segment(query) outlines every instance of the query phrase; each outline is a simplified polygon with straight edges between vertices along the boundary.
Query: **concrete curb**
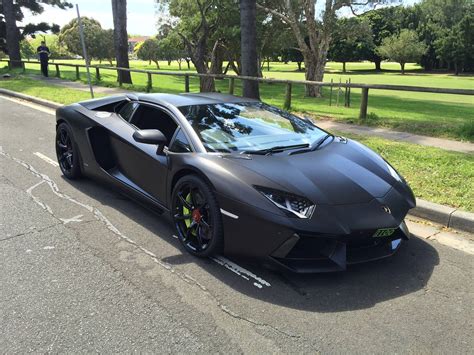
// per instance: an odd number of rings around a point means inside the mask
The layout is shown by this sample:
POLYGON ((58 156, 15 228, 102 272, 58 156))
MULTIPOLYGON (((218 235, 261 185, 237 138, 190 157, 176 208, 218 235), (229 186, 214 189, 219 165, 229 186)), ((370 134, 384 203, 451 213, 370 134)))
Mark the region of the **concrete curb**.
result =
MULTIPOLYGON (((469 232, 474 232, 474 213, 471 213, 459 210, 455 208, 430 202, 422 199, 417 199, 417 204, 416 208, 412 209, 409 214, 418 217, 423 218, 450 228, 457 229, 469 232)), ((54 109, 62 106, 61 104, 27 95, 19 93, 9 90, 0 88, 0 94, 17 98, 54 109)))
POLYGON ((410 214, 414 216, 429 220, 447 227, 473 233, 474 231, 474 213, 463 211, 456 208, 438 204, 417 198, 417 207, 410 211, 410 214))

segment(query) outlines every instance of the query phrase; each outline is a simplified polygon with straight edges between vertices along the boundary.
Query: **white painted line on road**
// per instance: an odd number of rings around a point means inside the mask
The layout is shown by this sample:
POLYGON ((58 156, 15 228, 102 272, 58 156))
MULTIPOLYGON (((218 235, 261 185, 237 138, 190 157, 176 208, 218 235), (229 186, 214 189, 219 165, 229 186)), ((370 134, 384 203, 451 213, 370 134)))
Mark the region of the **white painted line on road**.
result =
POLYGON ((51 115, 55 115, 55 110, 48 108, 42 106, 37 104, 31 103, 21 99, 9 97, 0 94, 0 98, 3 99, 25 106, 29 107, 34 109, 51 115))
POLYGON ((253 283, 254 286, 261 289, 263 285, 268 287, 272 287, 270 283, 260 277, 256 275, 252 272, 222 256, 215 257, 210 258, 220 265, 224 267, 238 275, 247 280, 254 279, 256 282, 253 283))
POLYGON ((67 224, 73 222, 80 222, 84 221, 80 218, 84 216, 81 214, 67 219, 65 218, 60 218, 61 221, 65 224, 67 224))
POLYGON ((42 208, 47 211, 51 214, 53 214, 52 209, 45 203, 41 201, 35 196, 34 196, 32 192, 35 188, 39 186, 45 182, 46 181, 42 180, 40 181, 26 190, 26 192, 33 200, 36 203, 42 208))
POLYGON ((35 152, 34 155, 53 166, 58 167, 60 167, 59 166, 58 162, 39 152, 35 152))

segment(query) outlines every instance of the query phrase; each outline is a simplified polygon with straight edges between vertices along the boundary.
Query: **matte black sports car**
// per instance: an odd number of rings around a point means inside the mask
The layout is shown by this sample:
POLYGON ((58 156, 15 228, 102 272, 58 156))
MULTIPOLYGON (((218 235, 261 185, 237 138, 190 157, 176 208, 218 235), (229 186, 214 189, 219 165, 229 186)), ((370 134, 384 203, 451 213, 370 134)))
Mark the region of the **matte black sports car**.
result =
POLYGON ((259 101, 215 93, 203 94, 130 94, 85 101, 57 109, 56 151, 61 170, 67 178, 74 179, 84 175, 102 180, 161 213, 170 213, 180 240, 187 251, 198 256, 208 256, 218 253, 263 258, 297 272, 333 271, 344 270, 348 264, 377 259, 392 255, 409 235, 404 219, 408 211, 415 206, 415 198, 409 186, 391 165, 374 152, 358 142, 331 134, 315 126, 310 120, 300 118, 259 101))

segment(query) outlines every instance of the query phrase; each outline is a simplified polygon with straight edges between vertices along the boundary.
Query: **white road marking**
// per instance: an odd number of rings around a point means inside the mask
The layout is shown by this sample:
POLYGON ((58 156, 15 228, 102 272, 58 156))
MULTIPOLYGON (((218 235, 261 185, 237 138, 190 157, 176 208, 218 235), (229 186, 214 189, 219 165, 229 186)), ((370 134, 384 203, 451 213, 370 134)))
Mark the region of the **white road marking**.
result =
POLYGON ((55 110, 36 104, 17 98, 8 97, 0 94, 0 98, 14 102, 24 106, 26 106, 34 109, 51 115, 55 115, 55 110))
POLYGON ((265 280, 256 275, 252 272, 240 266, 226 258, 222 256, 212 257, 211 259, 220 265, 224 267, 238 275, 247 280, 253 279, 258 282, 254 282, 253 285, 259 288, 262 288, 262 285, 269 287, 271 287, 271 284, 265 280))
MULTIPOLYGON (((105 217, 101 211, 94 207, 80 202, 73 198, 61 192, 55 182, 47 175, 39 172, 34 167, 27 163, 4 152, 2 146, 0 146, 0 154, 24 167, 35 176, 42 180, 28 189, 30 195, 42 208, 47 210, 50 214, 54 216, 53 211, 45 204, 40 201, 31 194, 32 190, 43 183, 47 183, 53 193, 58 196, 86 209, 88 211, 93 214, 96 219, 105 224, 108 229, 119 237, 137 248, 149 256, 158 264, 171 272, 175 272, 171 264, 164 262, 153 253, 140 245, 136 242, 121 232, 105 217)), ((271 284, 259 277, 250 271, 221 256, 210 258, 215 262, 240 276, 246 280, 254 279, 256 282, 252 283, 256 287, 261 288, 261 284, 270 288, 271 284)), ((205 286, 201 285, 197 281, 187 274, 183 274, 184 278, 191 280, 199 287, 204 290, 207 290, 205 286)))
POLYGON ((81 216, 82 217, 84 216, 81 214, 67 219, 65 218, 60 218, 61 221, 65 224, 67 224, 73 222, 82 222, 81 216))
POLYGON ((221 208, 220 210, 222 214, 223 214, 232 218, 237 219, 240 217, 236 215, 221 208))
POLYGON ((45 182, 46 181, 42 180, 40 181, 26 190, 26 192, 33 200, 36 203, 42 208, 47 211, 51 214, 53 214, 52 209, 45 203, 40 200, 35 196, 34 196, 32 192, 35 188, 39 186, 45 182))
POLYGON ((45 250, 51 250, 56 248, 53 246, 46 246, 42 248, 45 250))
POLYGON ((39 152, 32 153, 41 159, 46 162, 56 167, 60 167, 59 166, 58 162, 39 152))

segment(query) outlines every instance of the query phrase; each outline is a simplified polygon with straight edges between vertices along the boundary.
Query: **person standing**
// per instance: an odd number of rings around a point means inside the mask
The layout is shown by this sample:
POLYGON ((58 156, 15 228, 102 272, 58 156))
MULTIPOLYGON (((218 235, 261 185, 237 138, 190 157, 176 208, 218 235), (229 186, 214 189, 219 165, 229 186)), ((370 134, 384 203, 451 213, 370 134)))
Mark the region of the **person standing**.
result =
POLYGON ((42 73, 45 77, 48 77, 48 63, 50 52, 49 48, 46 46, 45 41, 41 41, 41 45, 37 48, 37 54, 38 54, 41 65, 41 69, 42 73))

